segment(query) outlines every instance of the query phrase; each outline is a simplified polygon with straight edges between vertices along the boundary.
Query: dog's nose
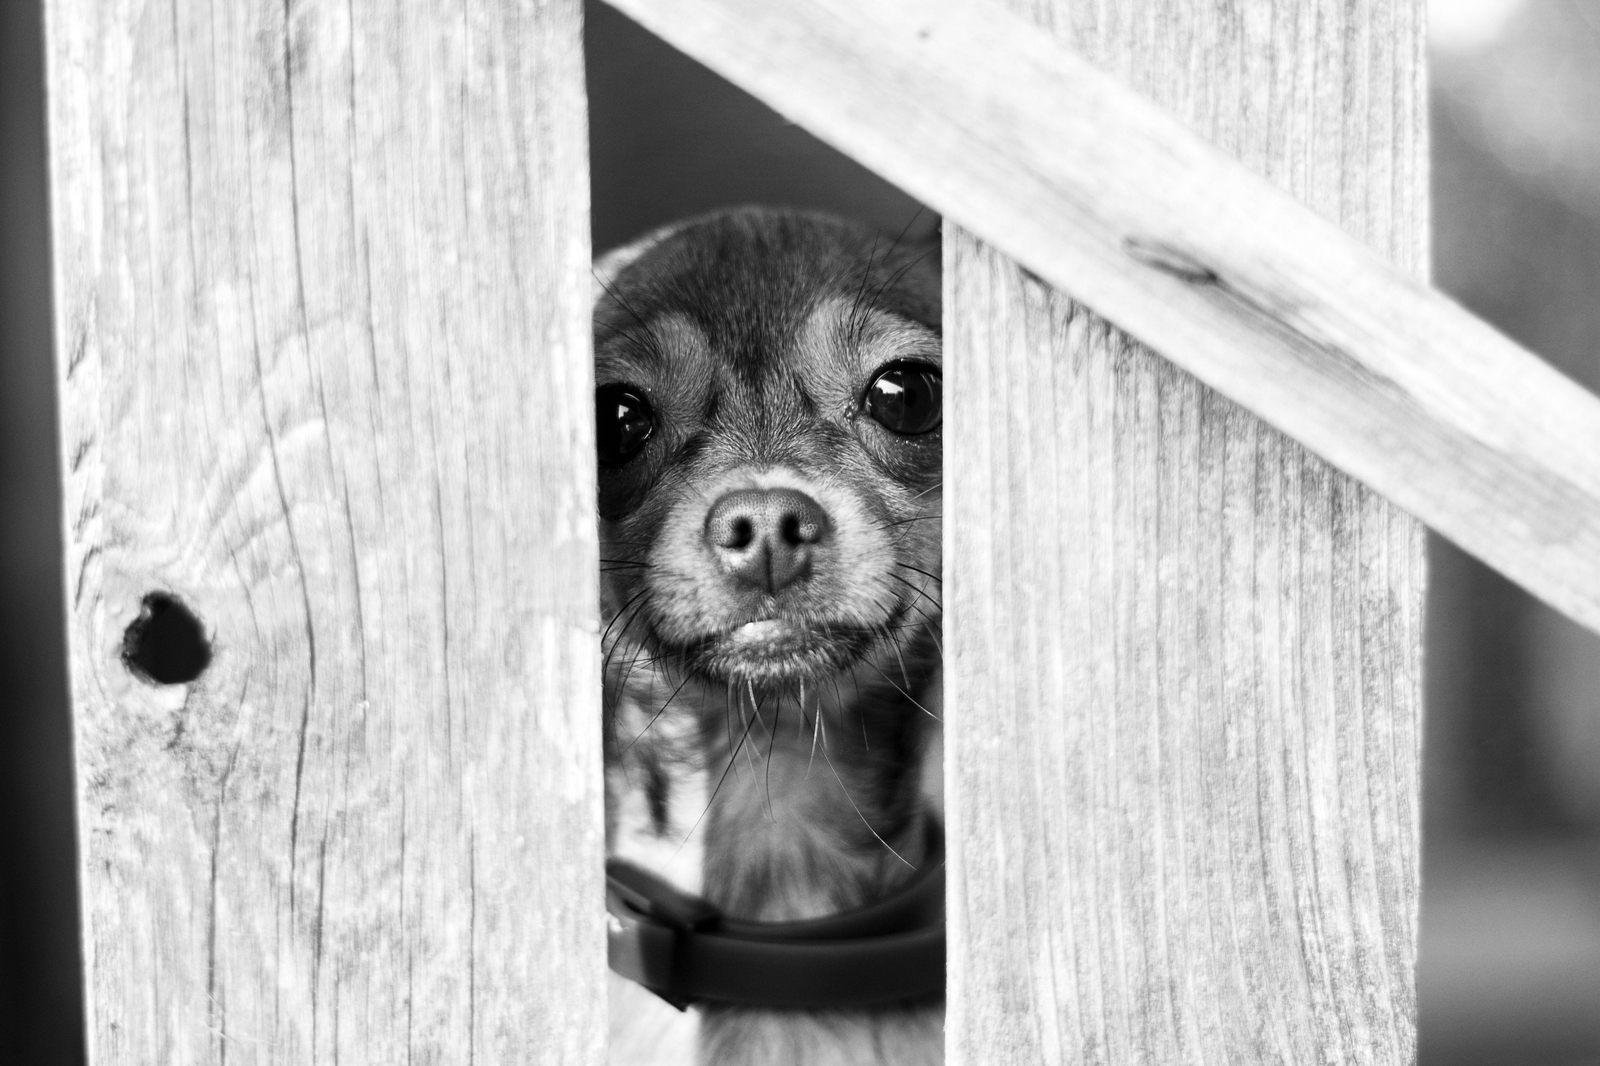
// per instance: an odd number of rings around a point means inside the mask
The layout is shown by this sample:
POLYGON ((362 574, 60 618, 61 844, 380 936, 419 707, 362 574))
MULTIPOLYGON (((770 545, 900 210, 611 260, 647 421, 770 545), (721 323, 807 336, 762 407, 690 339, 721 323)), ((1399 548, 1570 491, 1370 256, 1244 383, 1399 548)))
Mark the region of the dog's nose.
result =
POLYGON ((729 492, 716 501, 707 516, 704 537, 726 571, 739 580, 772 594, 811 575, 812 548, 826 540, 832 528, 827 512, 812 497, 793 489, 744 489, 729 492))

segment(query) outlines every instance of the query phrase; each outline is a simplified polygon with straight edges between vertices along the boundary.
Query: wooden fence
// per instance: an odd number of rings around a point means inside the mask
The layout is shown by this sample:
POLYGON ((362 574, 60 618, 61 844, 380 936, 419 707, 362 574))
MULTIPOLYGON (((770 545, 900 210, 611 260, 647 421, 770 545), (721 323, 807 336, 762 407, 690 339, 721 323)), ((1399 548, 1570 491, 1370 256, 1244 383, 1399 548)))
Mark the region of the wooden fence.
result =
MULTIPOLYGON (((1421 0, 1142 0, 1123 4, 982 0, 616 0, 617 6, 946 215, 948 733, 951 1063, 1405 1063, 1413 1055, 1422 548, 1417 516, 1590 626, 1600 623, 1600 403, 1421 284, 1427 242, 1421 0)), ((48 0, 58 331, 90 1045, 95 1064, 238 1062, 603 1062, 603 925, 585 123, 578 0, 235 3, 48 0), (171 675, 140 660, 140 634, 194 613, 210 651, 171 675)))

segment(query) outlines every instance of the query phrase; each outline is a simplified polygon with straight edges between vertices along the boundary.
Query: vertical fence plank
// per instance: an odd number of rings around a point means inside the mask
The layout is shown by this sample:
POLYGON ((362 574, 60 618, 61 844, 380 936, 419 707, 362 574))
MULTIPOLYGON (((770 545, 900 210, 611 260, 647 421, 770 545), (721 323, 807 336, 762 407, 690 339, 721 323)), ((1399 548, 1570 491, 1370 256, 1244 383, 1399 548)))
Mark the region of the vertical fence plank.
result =
MULTIPOLYGON (((952 875, 949 1046, 951 1063, 1408 1063, 1413 1055, 1418 843, 1419 650, 1422 580, 1421 531, 1408 517, 958 230, 946 232, 948 421, 947 752, 952 875)), ((1426 252, 1422 22, 1419 0, 1145 0, 1127 5, 1015 0, 1043 25, 1374 246, 1421 274, 1426 252)))
POLYGON ((48 0, 50 99, 68 573, 91 1055, 97 1066, 206 1063, 598 1063, 603 1055, 601 835, 585 124, 578 0, 223 3, 48 0), (175 597, 197 614, 213 649, 211 663, 193 683, 151 684, 126 668, 123 637, 151 592, 175 597))

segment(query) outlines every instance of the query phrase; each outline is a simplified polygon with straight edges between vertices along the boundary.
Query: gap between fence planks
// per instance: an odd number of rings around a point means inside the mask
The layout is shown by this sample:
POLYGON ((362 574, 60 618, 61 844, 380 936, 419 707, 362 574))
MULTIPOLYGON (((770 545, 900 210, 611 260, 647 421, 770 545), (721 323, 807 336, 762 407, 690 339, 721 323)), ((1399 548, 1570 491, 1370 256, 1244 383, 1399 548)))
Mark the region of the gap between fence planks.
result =
MULTIPOLYGON (((1135 93, 989 0, 608 0, 647 27, 1017 260, 1574 618, 1600 630, 1600 401, 1409 274, 1386 261, 1135 93)), ((1348 5, 1329 2, 1308 9, 1307 20, 1336 21, 1348 5)), ((1281 47, 1309 47, 1321 31, 1307 21, 1281 47)), ((1173 52, 1175 77, 1207 58, 1173 52)), ((1244 23, 1259 17, 1251 4, 1229 16, 1244 23)), ((1337 95, 1315 106, 1345 106, 1337 95)))
POLYGON ((439 0, 357 4, 48 1, 47 10, 56 284, 89 1046, 94 1066, 217 1063, 542 1063, 600 1066, 605 1028, 599 677, 585 113, 579 0, 465 5, 439 0), (120 659, 122 636, 148 592, 172 592, 196 611, 215 646, 212 665, 190 685, 155 686, 132 677, 120 659))

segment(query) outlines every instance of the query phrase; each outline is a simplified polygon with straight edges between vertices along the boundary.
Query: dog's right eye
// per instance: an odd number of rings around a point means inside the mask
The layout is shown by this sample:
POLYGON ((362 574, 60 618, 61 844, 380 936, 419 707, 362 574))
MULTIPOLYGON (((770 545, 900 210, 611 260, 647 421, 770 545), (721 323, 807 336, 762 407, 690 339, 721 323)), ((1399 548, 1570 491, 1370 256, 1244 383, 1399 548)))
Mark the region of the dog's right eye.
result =
POLYGON ((891 432, 904 436, 915 436, 930 432, 940 425, 942 384, 939 368, 917 361, 897 361, 880 369, 871 381, 864 399, 864 407, 870 417, 891 432))
POLYGON ((596 388, 596 431, 598 458, 601 465, 614 467, 624 465, 643 447, 655 428, 655 416, 651 406, 640 390, 625 383, 611 383, 596 388))

